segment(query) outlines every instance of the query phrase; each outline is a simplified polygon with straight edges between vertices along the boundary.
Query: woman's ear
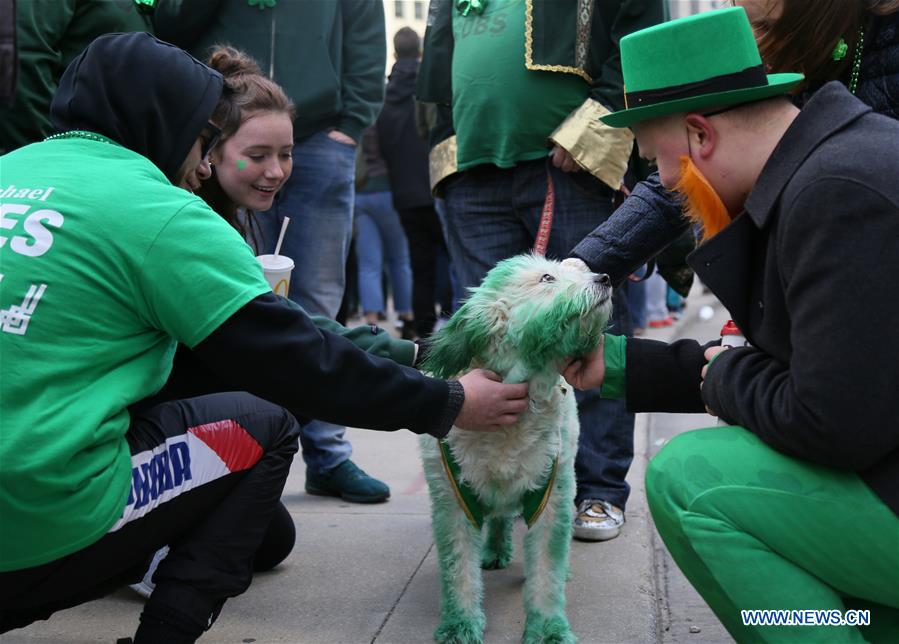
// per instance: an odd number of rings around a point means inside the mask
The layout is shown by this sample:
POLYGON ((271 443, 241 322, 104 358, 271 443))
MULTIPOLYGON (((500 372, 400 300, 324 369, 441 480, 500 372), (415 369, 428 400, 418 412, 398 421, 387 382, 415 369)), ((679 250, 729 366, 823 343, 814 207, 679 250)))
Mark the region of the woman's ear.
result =
POLYGON ((208 161, 213 165, 221 165, 222 161, 221 150, 222 152, 222 144, 221 142, 210 151, 208 157, 208 161))

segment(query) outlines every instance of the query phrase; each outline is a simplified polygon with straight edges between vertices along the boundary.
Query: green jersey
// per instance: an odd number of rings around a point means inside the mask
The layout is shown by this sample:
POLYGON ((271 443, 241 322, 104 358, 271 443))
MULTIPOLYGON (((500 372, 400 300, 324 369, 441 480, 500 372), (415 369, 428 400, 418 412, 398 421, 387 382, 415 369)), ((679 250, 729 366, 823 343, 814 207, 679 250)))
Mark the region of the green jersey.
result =
POLYGON ((106 533, 122 513, 131 483, 130 452, 124 436, 130 424, 127 406, 157 392, 169 377, 176 341, 194 347, 247 302, 270 290, 250 249, 233 229, 198 198, 172 184, 150 160, 115 143, 81 138, 63 138, 30 145, 0 158, 0 572, 39 565, 86 547, 106 533))
POLYGON ((481 164, 489 163, 505 169, 519 162, 541 158, 548 155, 548 137, 563 120, 586 100, 592 87, 585 80, 575 75, 527 69, 525 65, 525 0, 490 0, 482 15, 453 13, 452 112, 457 138, 457 165, 459 171, 481 164))

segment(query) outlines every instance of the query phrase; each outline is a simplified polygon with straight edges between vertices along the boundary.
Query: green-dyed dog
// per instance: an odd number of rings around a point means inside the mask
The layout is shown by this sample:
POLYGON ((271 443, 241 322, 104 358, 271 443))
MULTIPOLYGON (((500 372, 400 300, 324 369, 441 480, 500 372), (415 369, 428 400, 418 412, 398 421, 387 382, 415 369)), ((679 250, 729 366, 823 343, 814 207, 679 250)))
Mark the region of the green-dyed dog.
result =
POLYGON ((574 464, 579 427, 574 393, 559 376, 559 367, 567 357, 583 355, 598 346, 611 311, 609 278, 591 273, 580 260, 552 261, 536 255, 521 255, 498 263, 455 315, 433 338, 423 367, 438 377, 453 377, 473 368, 486 368, 501 374, 506 382, 529 382, 530 405, 515 425, 490 434, 453 429, 442 442, 423 436, 420 445, 432 503, 432 518, 442 577, 442 617, 433 637, 440 643, 482 643, 485 625, 480 568, 504 568, 512 558, 512 522, 522 515, 530 526, 525 541, 525 642, 575 642, 564 612, 574 492, 574 464))

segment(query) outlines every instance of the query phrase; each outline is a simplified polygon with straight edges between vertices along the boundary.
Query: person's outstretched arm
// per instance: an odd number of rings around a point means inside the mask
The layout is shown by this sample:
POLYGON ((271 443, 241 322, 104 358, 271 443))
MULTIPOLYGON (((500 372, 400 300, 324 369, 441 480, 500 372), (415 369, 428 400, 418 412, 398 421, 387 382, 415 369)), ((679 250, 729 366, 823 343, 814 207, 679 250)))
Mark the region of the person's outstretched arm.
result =
POLYGON ((504 385, 481 370, 474 371, 456 381, 445 381, 426 377, 416 370, 364 352, 342 337, 319 330, 302 310, 284 303, 283 299, 269 292, 251 300, 193 348, 194 353, 236 390, 243 390, 283 406, 301 418, 314 418, 352 426, 383 430, 406 428, 414 432, 443 437, 454 424, 464 429, 487 431, 511 424, 528 403, 526 385, 504 385))
POLYGON ((645 181, 638 183, 624 202, 613 214, 572 249, 569 255, 583 260, 593 271, 607 273, 616 287, 622 283, 627 276, 661 252, 687 230, 689 223, 675 194, 662 187, 656 171, 645 181))

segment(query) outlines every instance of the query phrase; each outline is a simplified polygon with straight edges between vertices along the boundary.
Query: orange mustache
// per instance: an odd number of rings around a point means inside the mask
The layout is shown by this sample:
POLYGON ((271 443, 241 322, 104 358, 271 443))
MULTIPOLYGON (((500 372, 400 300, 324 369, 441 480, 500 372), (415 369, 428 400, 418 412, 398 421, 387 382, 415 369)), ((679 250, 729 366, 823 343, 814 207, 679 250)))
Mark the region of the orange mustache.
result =
POLYGON ((673 190, 683 198, 684 212, 692 222, 700 224, 703 229, 701 242, 705 242, 722 230, 732 221, 725 205, 714 189, 688 156, 682 156, 680 160, 681 176, 673 190))

